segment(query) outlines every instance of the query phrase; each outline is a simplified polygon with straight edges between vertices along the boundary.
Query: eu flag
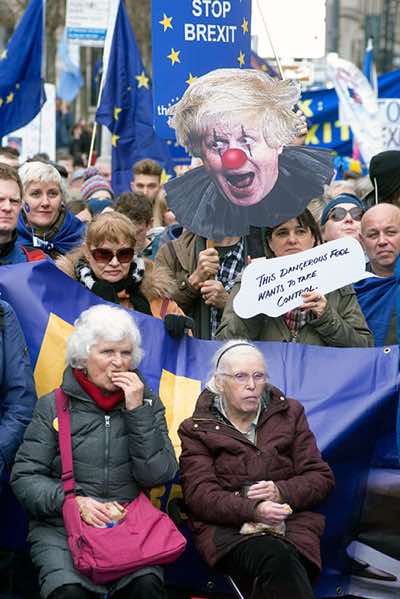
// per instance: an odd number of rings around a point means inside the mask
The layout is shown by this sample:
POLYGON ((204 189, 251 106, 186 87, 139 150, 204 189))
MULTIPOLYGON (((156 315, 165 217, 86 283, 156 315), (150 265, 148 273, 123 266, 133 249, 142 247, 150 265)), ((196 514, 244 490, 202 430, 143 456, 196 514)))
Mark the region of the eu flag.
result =
POLYGON ((112 134, 112 186, 116 195, 130 190, 130 183, 132 179, 132 166, 136 161, 146 158, 150 158, 160 163, 166 172, 172 173, 172 167, 170 155, 165 143, 156 136, 153 126, 153 118, 152 97, 150 81, 145 71, 124 4, 121 0, 118 11, 113 37, 106 79, 99 107, 96 114, 96 120, 107 127, 112 134))
POLYGON ((42 106, 46 100, 41 70, 42 64, 43 35, 43 25, 44 15, 43 4, 44 0, 31 0, 31 1, 9 42, 7 47, 0 56, 0 138, 5 135, 28 124, 40 111, 42 106))

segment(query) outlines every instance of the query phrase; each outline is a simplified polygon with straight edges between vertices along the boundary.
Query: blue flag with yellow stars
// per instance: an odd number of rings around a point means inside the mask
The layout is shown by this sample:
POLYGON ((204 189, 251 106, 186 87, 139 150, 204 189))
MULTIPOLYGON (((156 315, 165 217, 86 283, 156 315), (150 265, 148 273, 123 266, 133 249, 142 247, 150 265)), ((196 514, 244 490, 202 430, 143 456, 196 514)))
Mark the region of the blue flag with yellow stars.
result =
POLYGON ((121 0, 115 26, 106 79, 99 107, 96 114, 96 120, 107 127, 112 134, 112 187, 116 195, 129 190, 132 177, 132 166, 139 160, 150 158, 160 163, 164 170, 164 183, 173 172, 171 158, 165 143, 156 136, 153 126, 152 92, 149 78, 145 71, 123 0, 121 0))
POLYGON ((43 0, 32 0, 25 12, 7 46, 0 56, 0 138, 5 135, 28 124, 40 111, 46 99, 42 74, 43 28, 44 13, 43 6, 43 0))

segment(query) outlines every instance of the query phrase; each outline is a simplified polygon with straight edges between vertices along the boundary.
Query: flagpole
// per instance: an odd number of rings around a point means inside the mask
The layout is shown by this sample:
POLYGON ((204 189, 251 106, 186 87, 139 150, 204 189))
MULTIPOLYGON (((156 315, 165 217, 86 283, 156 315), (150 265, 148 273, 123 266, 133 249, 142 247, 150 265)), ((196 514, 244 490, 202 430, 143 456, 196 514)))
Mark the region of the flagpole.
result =
POLYGON ((276 51, 265 19, 264 16, 262 9, 261 10, 260 0, 257 0, 257 4, 266 33, 276 61, 278 69, 280 75, 282 80, 286 79, 285 78, 283 72, 283 71, 279 57, 276 51))
MULTIPOLYGON (((96 106, 96 114, 100 104, 103 90, 105 83, 108 67, 109 58, 111 49, 112 42, 119 5, 121 0, 114 0, 110 6, 109 20, 103 53, 103 70, 99 90, 98 98, 96 106), (110 35, 110 30, 113 33, 110 35)), ((93 153, 95 140, 97 131, 97 122, 95 119, 92 135, 88 159, 88 167, 90 166, 93 153)))
MULTIPOLYGON (((42 46, 42 63, 41 68, 43 81, 43 85, 46 79, 47 54, 46 41, 46 34, 45 36, 46 28, 46 0, 43 0, 43 23, 42 46)), ((39 113, 39 154, 42 150, 41 141, 42 143, 42 106, 39 113)))

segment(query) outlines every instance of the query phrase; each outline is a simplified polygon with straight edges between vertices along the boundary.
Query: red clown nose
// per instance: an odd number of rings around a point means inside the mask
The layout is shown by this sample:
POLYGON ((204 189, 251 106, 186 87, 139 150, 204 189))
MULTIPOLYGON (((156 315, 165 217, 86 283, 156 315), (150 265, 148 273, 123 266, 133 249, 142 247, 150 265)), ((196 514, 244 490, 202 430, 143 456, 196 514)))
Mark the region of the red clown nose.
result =
POLYGON ((243 150, 239 149, 227 149, 223 154, 221 158, 223 167, 227 169, 237 169, 244 165, 247 160, 247 155, 243 150))

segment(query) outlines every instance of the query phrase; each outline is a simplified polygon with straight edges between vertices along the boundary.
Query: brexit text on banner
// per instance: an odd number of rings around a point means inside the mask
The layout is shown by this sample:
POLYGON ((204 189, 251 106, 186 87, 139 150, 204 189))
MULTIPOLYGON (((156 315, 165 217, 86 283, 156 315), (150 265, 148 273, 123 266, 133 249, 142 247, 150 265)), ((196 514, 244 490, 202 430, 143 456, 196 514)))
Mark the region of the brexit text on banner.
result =
MULTIPOLYGON (((312 429, 325 458, 334 470, 336 481, 335 490, 321 509, 328 519, 322 543, 324 569, 316 590, 316 597, 330 597, 350 593, 380 599, 398 596, 400 589, 400 524, 397 516, 400 487, 400 472, 395 442, 395 426, 399 387, 399 348, 340 349, 277 343, 258 343, 258 347, 265 356, 271 381, 290 397, 294 397, 303 403, 312 429), (352 569, 358 572, 352 576, 352 569)), ((13 305, 25 334, 35 368, 35 377, 41 394, 59 385, 61 378, 65 345, 74 321, 83 310, 103 301, 56 268, 52 263, 44 261, 3 267, 0 283, 1 297, 13 305)), ((191 415, 197 396, 208 380, 212 355, 221 344, 187 337, 179 341, 168 336, 161 321, 135 312, 142 336, 145 355, 140 367, 150 387, 159 392, 166 407, 168 425, 175 447, 179 451, 176 429, 183 418, 191 415)), ((177 563, 167 568, 166 577, 168 581, 195 594, 205 591, 210 580, 218 593, 220 581, 215 573, 205 568, 190 544, 187 550, 177 563)), ((19 547, 24 539, 24 517, 10 495, 0 495, 0 547, 19 547)), ((179 508, 181 495, 179 479, 173 484, 154 489, 151 497, 165 509, 179 508)))
POLYGON ((42 78, 42 65, 44 30, 44 0, 31 0, 15 30, 6 48, 0 56, 0 139, 8 133, 24 126, 30 122, 39 112, 46 99, 44 88, 44 82, 42 78))
MULTIPOLYGON (((335 89, 322 89, 303 92, 299 104, 307 119, 308 125, 308 133, 306 139, 306 145, 334 150, 339 156, 352 156, 353 135, 349 126, 340 122, 338 112, 338 100, 335 89)), ((400 70, 378 76, 378 102, 380 109, 380 119, 383 125, 383 139, 385 149, 400 149, 400 113, 397 109, 396 102, 400 102, 400 70), (389 108, 385 111, 385 103, 389 108)))
POLYGON ((250 64, 250 46, 251 0, 172 0, 167 3, 163 0, 152 0, 152 27, 155 129, 163 139, 175 139, 175 133, 168 125, 167 111, 183 94, 187 87, 196 78, 218 68, 248 68, 250 64))
POLYGON ((384 145, 386 150, 400 150, 400 98, 382 98, 378 100, 380 112, 380 117, 383 128, 384 145))

